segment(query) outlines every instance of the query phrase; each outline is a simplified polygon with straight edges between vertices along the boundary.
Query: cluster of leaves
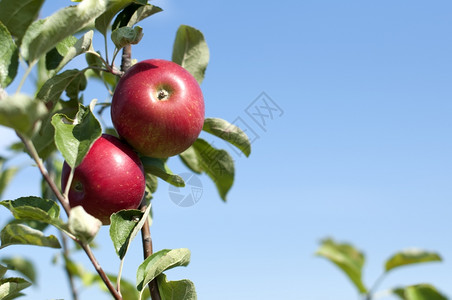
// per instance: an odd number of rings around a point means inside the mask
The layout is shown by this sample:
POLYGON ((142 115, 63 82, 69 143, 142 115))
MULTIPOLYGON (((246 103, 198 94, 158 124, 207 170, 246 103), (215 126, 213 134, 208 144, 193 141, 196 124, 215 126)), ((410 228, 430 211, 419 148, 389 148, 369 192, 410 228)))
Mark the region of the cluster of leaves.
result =
MULTIPOLYGON (((369 290, 363 282, 362 275, 362 270, 365 260, 364 254, 352 245, 347 243, 338 243, 331 239, 324 239, 316 254, 327 259, 336 265, 340 270, 344 272, 356 288, 363 299, 370 300, 375 296, 375 290, 384 278, 392 271, 404 266, 430 262, 438 262, 443 260, 438 253, 418 249, 412 249, 400 251, 396 253, 387 259, 384 265, 384 271, 375 283, 369 290)), ((424 283, 394 288, 386 292, 396 296, 403 300, 447 300, 447 297, 440 293, 434 286, 424 283)))
MULTIPOLYGON (((95 100, 84 106, 83 93, 91 79, 102 80, 110 96, 124 70, 116 68, 114 61, 121 49, 140 42, 143 36, 143 29, 137 23, 161 11, 159 7, 147 3, 147 0, 85 0, 76 5, 63 8, 44 19, 38 18, 44 0, 28 0, 18 3, 14 0, 0 0, 0 125, 6 126, 15 131, 22 141, 12 149, 28 153, 43 174, 43 196, 22 197, 18 199, 1 201, 0 205, 8 209, 14 215, 14 220, 6 224, 0 234, 1 249, 8 246, 21 244, 59 248, 64 247, 56 236, 44 234, 43 230, 50 225, 64 233, 78 244, 94 262, 89 246, 101 226, 100 222, 79 208, 69 209, 66 191, 61 191, 56 178, 60 177, 61 163, 55 154, 60 153, 73 170, 80 164, 94 142, 104 132, 115 134, 113 127, 102 129, 98 117, 109 103, 102 103, 96 116, 95 108, 99 106, 95 100), (37 73, 36 92, 32 95, 21 93, 21 89, 28 76, 34 69, 37 73), (14 94, 8 95, 7 88, 16 78, 19 62, 25 62, 27 69, 14 94), (78 55, 85 55, 86 67, 82 69, 67 69, 68 64, 78 55), (95 50, 93 42, 98 32, 104 38, 105 56, 95 50), (108 55, 108 38, 115 46, 110 62, 108 55), (69 216, 66 222, 60 215, 60 206, 57 199, 69 216)), ((116 299, 121 299, 121 293, 127 299, 142 299, 145 295, 146 286, 152 281, 156 281, 162 299, 196 299, 194 284, 190 280, 167 281, 164 271, 177 266, 186 266, 190 259, 189 249, 160 250, 148 257, 138 268, 136 286, 121 279, 121 272, 124 258, 130 243, 148 219, 151 206, 149 202, 157 187, 158 178, 178 187, 186 186, 183 179, 168 168, 166 159, 142 157, 147 179, 147 210, 123 210, 111 216, 110 236, 120 260, 119 275, 104 275, 100 268, 94 267, 101 277, 86 271, 64 254, 64 263, 71 276, 80 278, 85 284, 104 283, 116 299), (117 281, 117 290, 113 289, 109 280, 117 281)), ((215 148, 200 137, 191 147, 179 156, 183 163, 194 173, 204 173, 212 179, 224 201, 234 181, 234 161, 227 151, 215 148)), ((173 48, 172 60, 185 68, 201 83, 209 60, 209 51, 202 32, 192 27, 183 25, 178 28, 173 48)), ((245 133, 235 125, 218 118, 206 118, 203 130, 234 145, 246 155, 250 155, 250 142, 245 133)), ((21 290, 31 284, 23 278, 3 278, 9 266, 0 265, 0 298, 11 299, 19 295, 21 290)), ((0 159, 0 193, 18 170, 13 167, 3 168, 4 159, 0 159)))

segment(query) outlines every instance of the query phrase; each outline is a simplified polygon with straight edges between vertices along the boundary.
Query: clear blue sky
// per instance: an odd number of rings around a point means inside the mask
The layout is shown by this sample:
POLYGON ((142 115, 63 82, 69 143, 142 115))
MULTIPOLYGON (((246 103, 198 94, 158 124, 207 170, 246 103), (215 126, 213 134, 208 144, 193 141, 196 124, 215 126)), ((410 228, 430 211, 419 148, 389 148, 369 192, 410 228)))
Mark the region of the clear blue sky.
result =
MULTIPOLYGON (((153 204, 155 219, 151 228, 155 249, 187 247, 193 252, 189 267, 168 271, 169 279, 189 278, 195 283, 199 299, 287 299, 342 300, 357 299, 357 293, 345 277, 330 263, 313 255, 322 238, 329 237, 353 243, 367 254, 363 280, 370 286, 382 272, 384 260, 399 249, 417 247, 439 252, 445 262, 396 270, 382 283, 381 290, 402 284, 432 283, 447 295, 452 296, 451 180, 452 176, 452 3, 448 1, 290 1, 280 2, 244 1, 239 3, 204 1, 154 1, 165 10, 143 22, 144 38, 140 45, 134 48, 134 57, 139 60, 156 57, 170 59, 174 35, 180 23, 194 26, 204 33, 211 52, 210 63, 202 86, 206 102, 206 116, 244 121, 255 134, 250 159, 231 153, 236 161, 236 178, 226 204, 222 203, 209 177, 199 176, 203 186, 202 198, 196 205, 184 209, 170 201, 167 183, 161 183, 153 204), (266 93, 280 109, 261 129, 247 113, 247 108, 255 106, 262 92, 266 93)), ((39 255, 39 286, 28 290, 25 299, 70 299, 63 272, 50 263, 56 250, 13 246, 0 251, 1 256, 22 253, 29 257, 39 255)), ((22 171, 4 195, 5 199, 38 193, 37 173, 30 165, 22 171)), ((107 271, 116 272, 119 264, 108 237, 108 229, 104 227, 99 236, 97 256, 107 271)), ((135 282, 135 269, 141 261, 141 245, 137 239, 126 258, 125 278, 135 282)), ((102 88, 92 85, 84 99, 105 99, 106 94, 102 88)), ((82 299, 109 299, 94 288, 81 293, 82 299)), ((169 162, 175 173, 186 172, 176 157, 169 162)), ((2 146, 12 136, 6 129, 0 128, 2 146)), ((228 147, 222 141, 203 135, 218 147, 228 147)), ((0 209, 0 223, 10 216, 8 211, 0 209)), ((56 9, 47 3, 43 12, 47 14, 56 9)), ((85 257, 79 256, 85 267, 92 269, 85 257)), ((94 47, 102 49, 102 40, 98 38, 94 47)))

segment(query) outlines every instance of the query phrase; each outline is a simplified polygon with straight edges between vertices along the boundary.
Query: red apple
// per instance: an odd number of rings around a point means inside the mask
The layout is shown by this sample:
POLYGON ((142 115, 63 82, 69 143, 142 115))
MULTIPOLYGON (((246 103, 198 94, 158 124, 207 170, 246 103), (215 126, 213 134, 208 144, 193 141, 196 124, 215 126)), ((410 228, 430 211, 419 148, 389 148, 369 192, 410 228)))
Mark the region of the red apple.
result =
MULTIPOLYGON (((111 214, 123 209, 135 209, 139 206, 145 191, 145 177, 142 164, 137 154, 127 145, 114 136, 103 134, 100 138, 96 140, 80 165, 75 168, 74 174, 71 186, 68 194, 70 206, 73 207, 80 205, 84 208, 86 212, 101 220, 104 225, 110 224, 110 218, 111 214)), ((71 168, 65 161, 62 171, 62 189, 65 189, 71 168)))
POLYGON ((192 145, 199 135, 202 129, 204 120, 204 102, 202 92, 196 79, 185 69, 174 62, 158 59, 150 59, 138 63, 132 66, 119 81, 113 96, 111 106, 111 116, 113 124, 119 135, 125 139, 132 147, 143 155, 160 158, 170 157, 179 154, 192 145))

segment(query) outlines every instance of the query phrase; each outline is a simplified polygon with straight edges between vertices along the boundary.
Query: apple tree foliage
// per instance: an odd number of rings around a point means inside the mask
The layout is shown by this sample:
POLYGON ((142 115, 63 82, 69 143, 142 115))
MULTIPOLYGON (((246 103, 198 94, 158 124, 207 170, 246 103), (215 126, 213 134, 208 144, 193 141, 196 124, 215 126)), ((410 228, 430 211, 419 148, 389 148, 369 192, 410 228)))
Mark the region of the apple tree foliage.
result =
MULTIPOLYGON (((70 279, 77 278, 86 285, 99 284, 116 299, 197 299, 194 283, 187 279, 176 281, 168 280, 164 272, 175 267, 189 265, 191 252, 187 249, 164 249, 148 255, 137 270, 135 284, 121 278, 123 262, 130 244, 139 233, 149 227, 152 194, 156 191, 158 181, 163 180, 178 187, 185 186, 183 179, 168 168, 167 159, 142 157, 147 179, 146 198, 141 209, 120 211, 111 216, 110 235, 119 260, 119 274, 106 274, 95 258, 91 248, 101 224, 80 207, 70 209, 66 191, 62 191, 59 185, 63 157, 73 169, 79 165, 96 139, 104 132, 115 134, 114 128, 102 128, 99 118, 110 104, 84 100, 84 91, 93 80, 101 80, 111 96, 120 77, 130 64, 131 45, 139 45, 146 30, 137 24, 144 19, 163 11, 160 7, 149 4, 147 0, 84 0, 59 10, 44 19, 39 17, 44 0, 0 0, 0 125, 8 127, 16 133, 21 142, 11 146, 12 151, 27 153, 42 175, 42 195, 0 201, 0 205, 10 211, 13 217, 0 231, 0 299, 13 299, 22 295, 24 289, 36 282, 33 262, 23 258, 1 258, 1 248, 22 244, 61 249, 65 269, 70 279), (72 239, 79 250, 86 252, 96 273, 71 260, 66 239, 72 239), (35 74, 35 91, 31 94, 22 93, 23 84, 30 80, 29 74, 35 74), (82 68, 67 67, 69 63, 78 56, 85 56, 86 65, 82 68), (46 234, 45 230, 49 225, 64 233, 61 237, 46 234), (106 49, 96 49, 93 42, 97 38, 106 49), (26 66, 24 74, 18 78, 19 63, 26 66), (10 277, 8 270, 14 270, 22 277, 10 277), (9 87, 14 81, 18 88, 12 92, 9 87), (125 57, 118 63, 121 51, 125 57), (108 49, 108 45, 114 45, 114 49, 108 49)), ((193 145, 179 156, 188 169, 196 173, 204 173, 212 179, 224 201, 234 181, 234 161, 227 151, 215 147, 199 137, 193 145)), ((201 30, 182 24, 175 34, 172 56, 172 60, 189 71, 200 84, 203 80, 209 59, 209 50, 201 30)), ((248 157, 250 153, 250 141, 242 130, 224 119, 206 117, 203 130, 234 145, 248 157)), ((6 158, 0 158, 0 194, 18 171, 18 167, 9 166, 6 158)))
POLYGON ((352 245, 347 243, 339 243, 329 238, 323 240, 315 255, 325 258, 339 268, 346 275, 358 292, 362 299, 369 300, 378 298, 379 294, 389 295, 390 294, 402 300, 447 300, 448 298, 439 291, 431 284, 423 283, 406 286, 396 287, 389 290, 378 293, 376 290, 386 276, 401 267, 431 262, 441 262, 443 258, 437 253, 415 248, 398 251, 388 258, 385 262, 382 273, 370 288, 366 286, 363 280, 363 269, 366 255, 352 245))

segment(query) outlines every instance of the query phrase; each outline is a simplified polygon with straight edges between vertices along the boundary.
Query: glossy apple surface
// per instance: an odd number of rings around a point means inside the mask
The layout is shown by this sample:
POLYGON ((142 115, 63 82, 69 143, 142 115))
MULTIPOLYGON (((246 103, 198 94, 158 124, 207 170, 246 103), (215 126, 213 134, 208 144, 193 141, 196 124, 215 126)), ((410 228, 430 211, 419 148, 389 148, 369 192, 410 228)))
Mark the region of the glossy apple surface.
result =
POLYGON ((111 106, 111 116, 113 124, 119 135, 125 139, 132 147, 143 155, 160 158, 170 157, 178 154, 190 147, 197 138, 202 130, 204 119, 204 101, 202 92, 197 81, 189 72, 179 65, 170 61, 158 59, 150 59, 138 63, 131 67, 119 81, 114 93, 111 106))
MULTIPOLYGON (((80 165, 75 168, 74 175, 68 196, 71 207, 81 205, 88 213, 101 220, 104 225, 110 224, 110 218, 111 214, 123 209, 134 209, 138 207, 143 197, 145 190, 145 177, 142 164, 137 154, 127 145, 114 136, 104 134, 98 139, 97 139, 80 165)), ((64 192, 71 168, 65 161, 62 171, 62 187, 64 192)))

